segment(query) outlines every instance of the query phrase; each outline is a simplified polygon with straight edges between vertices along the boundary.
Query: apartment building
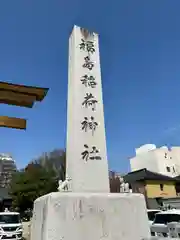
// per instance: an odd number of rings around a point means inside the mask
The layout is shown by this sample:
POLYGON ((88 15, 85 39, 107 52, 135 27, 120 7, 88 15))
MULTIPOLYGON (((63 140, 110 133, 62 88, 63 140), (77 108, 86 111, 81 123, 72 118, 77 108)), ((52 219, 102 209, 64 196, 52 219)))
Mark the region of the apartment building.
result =
POLYGON ((135 171, 146 168, 147 170, 172 177, 176 177, 176 176, 180 175, 180 147, 177 146, 169 148, 165 146, 158 148, 153 144, 147 144, 135 149, 136 155, 136 156, 130 159, 130 161, 131 171, 135 171))
POLYGON ((2 153, 0 155, 0 188, 7 188, 11 180, 12 175, 16 170, 16 166, 15 162, 10 154, 6 154, 2 153))

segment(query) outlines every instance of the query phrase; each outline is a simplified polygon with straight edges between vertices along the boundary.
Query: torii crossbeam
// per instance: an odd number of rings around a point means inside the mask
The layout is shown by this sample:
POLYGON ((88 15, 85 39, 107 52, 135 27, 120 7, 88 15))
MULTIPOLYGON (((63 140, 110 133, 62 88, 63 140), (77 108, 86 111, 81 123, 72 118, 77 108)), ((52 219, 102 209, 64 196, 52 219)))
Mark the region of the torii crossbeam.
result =
MULTIPOLYGON (((0 103, 11 105, 13 105, 23 107, 32 108, 34 104, 34 102, 38 101, 42 101, 46 95, 49 89, 48 88, 44 88, 28 86, 15 84, 10 83, 6 82, 0 82, 0 103)), ((0 127, 3 127, 20 129, 26 130, 26 124, 27 120, 25 119, 18 118, 5 116, 0 116, 0 127)))

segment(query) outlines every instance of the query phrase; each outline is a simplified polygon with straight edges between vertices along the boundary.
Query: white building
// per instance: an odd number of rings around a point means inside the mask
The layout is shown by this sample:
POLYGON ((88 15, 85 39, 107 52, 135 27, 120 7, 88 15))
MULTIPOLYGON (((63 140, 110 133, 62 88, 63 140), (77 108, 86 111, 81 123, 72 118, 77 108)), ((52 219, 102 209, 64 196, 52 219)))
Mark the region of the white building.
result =
POLYGON ((12 156, 9 154, 0 153, 0 187, 4 187, 4 188, 8 187, 9 184, 11 180, 12 176, 12 175, 16 170, 16 164, 12 156))
POLYGON ((10 161, 14 161, 12 155, 10 154, 0 153, 0 160, 1 160, 4 161, 2 160, 10 161))
POLYGON ((158 148, 153 144, 146 144, 135 150, 136 152, 136 156, 130 159, 131 172, 132 171, 134 171, 139 170, 145 168, 148 170, 162 174, 173 177, 180 175, 180 147, 172 147, 169 149, 165 146, 158 148))

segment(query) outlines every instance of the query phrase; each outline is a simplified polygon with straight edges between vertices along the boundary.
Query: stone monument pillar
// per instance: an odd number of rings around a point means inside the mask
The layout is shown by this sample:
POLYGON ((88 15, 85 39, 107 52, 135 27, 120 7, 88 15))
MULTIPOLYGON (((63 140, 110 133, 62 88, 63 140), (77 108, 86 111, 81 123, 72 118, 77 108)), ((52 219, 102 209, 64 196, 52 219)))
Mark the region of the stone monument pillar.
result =
POLYGON ((106 146, 103 103, 102 94, 101 75, 99 51, 98 35, 76 26, 75 26, 69 40, 69 71, 68 94, 67 132, 67 167, 66 174, 72 178, 71 189, 74 192, 109 192, 109 179, 106 146))
POLYGON ((59 192, 51 193, 37 199, 34 204, 34 209, 31 230, 31 239, 34 240, 131 240, 142 240, 149 237, 150 233, 144 196, 140 194, 120 193, 109 193, 109 182, 105 134, 102 94, 98 39, 98 35, 76 26, 74 26, 69 43, 69 71, 68 94, 67 145, 67 179, 63 182, 60 181, 59 192), (67 190, 62 192, 63 188, 67 190))

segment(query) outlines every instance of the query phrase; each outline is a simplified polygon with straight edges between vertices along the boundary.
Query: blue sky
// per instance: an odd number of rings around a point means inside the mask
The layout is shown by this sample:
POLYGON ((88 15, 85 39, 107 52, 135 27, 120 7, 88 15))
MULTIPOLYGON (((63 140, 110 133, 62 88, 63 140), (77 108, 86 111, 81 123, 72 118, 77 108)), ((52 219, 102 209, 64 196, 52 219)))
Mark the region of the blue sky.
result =
POLYGON ((9 82, 46 87, 50 88, 48 95, 41 104, 37 103, 33 109, 29 109, 0 105, 0 115, 28 118, 27 131, 1 128, 0 133, 1 138, 0 145, 0 152, 11 152, 19 167, 23 167, 32 159, 38 156, 43 152, 65 147, 66 129, 66 120, 68 56, 68 38, 74 24, 94 30, 100 34, 100 46, 103 89, 108 155, 110 168, 119 171, 124 172, 129 170, 129 163, 128 158, 134 155, 134 148, 146 143, 154 143, 158 145, 180 145, 180 30, 179 26, 180 20, 180 0, 166 0, 150 1, 138 0, 86 1, 77 0, 0 0, 0 80, 9 82))

